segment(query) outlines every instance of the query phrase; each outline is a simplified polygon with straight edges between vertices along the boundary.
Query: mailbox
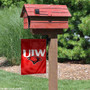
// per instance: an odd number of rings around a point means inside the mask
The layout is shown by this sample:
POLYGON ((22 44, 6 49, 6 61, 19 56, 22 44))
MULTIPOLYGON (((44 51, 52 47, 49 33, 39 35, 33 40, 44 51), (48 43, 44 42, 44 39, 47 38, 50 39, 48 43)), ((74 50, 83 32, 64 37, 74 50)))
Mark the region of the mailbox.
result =
POLYGON ((24 25, 24 29, 29 29, 30 27, 30 31, 34 34, 37 34, 48 35, 52 33, 53 34, 59 34, 63 32, 63 28, 64 29, 68 28, 68 17, 71 17, 71 15, 69 11, 68 10, 66 5, 46 5, 42 4, 44 5, 40 4, 24 4, 22 11, 21 16, 22 17, 24 22, 23 21, 24 25))
POLYGON ((24 23, 24 29, 31 29, 29 30, 33 33, 31 34, 35 34, 48 35, 50 39, 49 46, 48 56, 49 62, 49 90, 57 90, 58 88, 57 70, 57 58, 58 52, 57 54, 58 47, 58 43, 57 34, 59 34, 63 33, 63 29, 67 29, 68 27, 68 18, 72 16, 71 15, 69 11, 68 10, 66 5, 46 5, 42 4, 44 5, 38 4, 24 4, 21 15, 22 19, 23 17, 24 23))

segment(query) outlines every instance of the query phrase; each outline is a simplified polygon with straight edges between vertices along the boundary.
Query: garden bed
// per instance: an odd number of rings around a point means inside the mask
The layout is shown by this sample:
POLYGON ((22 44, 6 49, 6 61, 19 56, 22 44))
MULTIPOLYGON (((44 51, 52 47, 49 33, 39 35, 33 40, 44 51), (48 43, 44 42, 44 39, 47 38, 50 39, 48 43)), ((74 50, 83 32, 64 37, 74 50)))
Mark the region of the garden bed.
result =
MULTIPOLYGON (((90 80, 90 65, 88 64, 78 64, 64 63, 58 63, 58 79, 61 79, 59 80, 64 79, 79 80, 90 80)), ((3 66, 3 64, 0 68, 1 69, 6 71, 20 74, 21 68, 20 64, 19 66, 3 66)), ((30 76, 33 76, 39 77, 48 78, 48 65, 49 61, 47 59, 47 73, 45 74, 34 74, 30 76)), ((0 62, 2 58, 3 59, 2 57, 0 60, 0 62)))

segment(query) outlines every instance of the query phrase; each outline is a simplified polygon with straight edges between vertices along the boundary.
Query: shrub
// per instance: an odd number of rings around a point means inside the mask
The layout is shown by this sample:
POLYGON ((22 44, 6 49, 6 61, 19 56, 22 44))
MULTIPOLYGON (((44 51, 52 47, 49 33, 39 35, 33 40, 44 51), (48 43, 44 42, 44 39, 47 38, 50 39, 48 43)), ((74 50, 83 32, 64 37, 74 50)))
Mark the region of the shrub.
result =
POLYGON ((62 58, 66 58, 71 60, 76 59, 74 60, 79 60, 86 57, 86 54, 83 48, 83 44, 85 43, 84 38, 81 38, 77 36, 75 36, 72 34, 68 33, 64 33, 64 35, 58 35, 58 40, 59 44, 58 51, 58 57, 62 58))
POLYGON ((81 31, 83 32, 83 36, 84 35, 90 36, 90 15, 87 16, 83 18, 81 18, 82 23, 78 25, 80 26, 78 26, 80 30, 81 31))
POLYGON ((78 26, 81 32, 84 32, 82 34, 87 37, 88 37, 85 41, 85 42, 84 46, 83 46, 86 53, 86 63, 90 63, 90 15, 86 16, 85 18, 81 18, 82 23, 80 24, 78 25, 80 26, 78 26))

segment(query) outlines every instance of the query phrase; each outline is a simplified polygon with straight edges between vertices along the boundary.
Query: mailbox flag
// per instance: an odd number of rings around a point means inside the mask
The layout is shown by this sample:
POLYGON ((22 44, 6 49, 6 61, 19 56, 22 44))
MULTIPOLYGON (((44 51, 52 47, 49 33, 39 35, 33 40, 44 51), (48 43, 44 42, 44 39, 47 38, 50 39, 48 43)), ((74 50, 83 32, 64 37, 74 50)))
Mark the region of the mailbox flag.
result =
POLYGON ((37 74, 46 73, 46 40, 44 39, 21 39, 21 75, 33 74, 37 74))

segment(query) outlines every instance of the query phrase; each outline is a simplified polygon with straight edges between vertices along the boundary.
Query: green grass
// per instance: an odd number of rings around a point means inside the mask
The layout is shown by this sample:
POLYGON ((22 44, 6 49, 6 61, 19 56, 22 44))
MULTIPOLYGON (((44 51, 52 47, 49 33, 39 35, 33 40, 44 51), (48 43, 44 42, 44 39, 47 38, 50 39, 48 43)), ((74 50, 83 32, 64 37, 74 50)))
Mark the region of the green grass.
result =
POLYGON ((30 30, 24 30, 23 27, 23 20, 24 19, 20 18, 20 16, 22 9, 20 8, 9 8, 11 9, 6 8, 4 9, 0 9, 0 56, 6 56, 12 65, 13 64, 20 64, 21 54, 21 40, 19 39, 31 39, 39 37, 37 36, 33 36, 30 32, 30 30))
MULTIPOLYGON (((25 76, 20 75, 12 73, 11 73, 4 71, 0 70, 0 88, 21 88, 23 90, 48 90, 48 79, 38 77, 28 76, 29 75, 25 76)), ((59 80, 58 83, 58 90, 90 90, 90 80, 59 80)))

